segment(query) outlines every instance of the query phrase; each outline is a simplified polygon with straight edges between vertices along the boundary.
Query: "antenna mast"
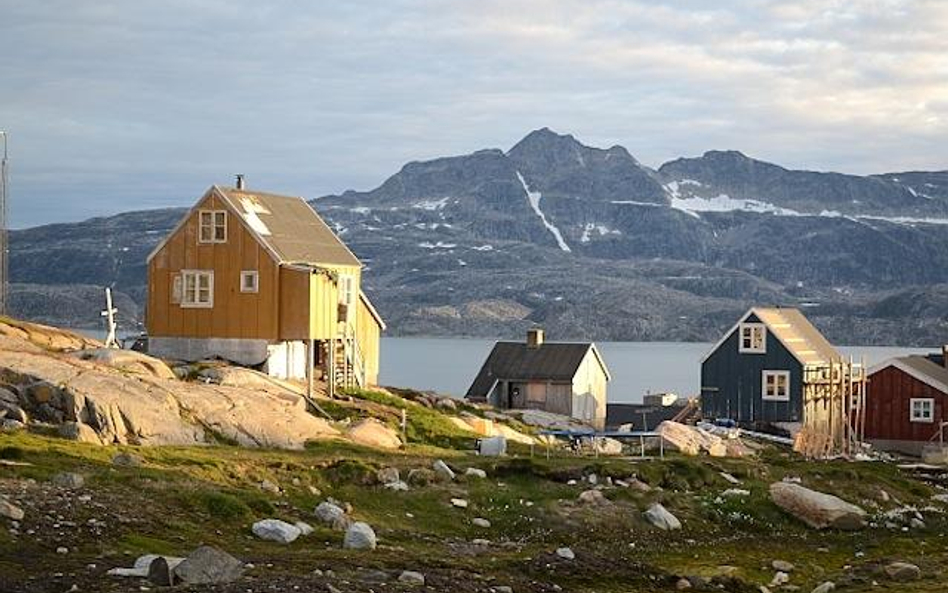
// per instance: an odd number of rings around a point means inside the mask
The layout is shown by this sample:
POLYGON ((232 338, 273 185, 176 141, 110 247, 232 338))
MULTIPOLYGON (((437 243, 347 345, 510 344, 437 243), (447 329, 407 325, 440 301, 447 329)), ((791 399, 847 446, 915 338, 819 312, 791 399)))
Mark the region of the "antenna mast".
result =
POLYGON ((3 143, 2 156, 0 162, 0 315, 7 315, 9 311, 9 279, 8 275, 9 265, 9 256, 7 219, 8 207, 8 156, 7 143, 8 137, 5 131, 0 130, 0 137, 3 143))

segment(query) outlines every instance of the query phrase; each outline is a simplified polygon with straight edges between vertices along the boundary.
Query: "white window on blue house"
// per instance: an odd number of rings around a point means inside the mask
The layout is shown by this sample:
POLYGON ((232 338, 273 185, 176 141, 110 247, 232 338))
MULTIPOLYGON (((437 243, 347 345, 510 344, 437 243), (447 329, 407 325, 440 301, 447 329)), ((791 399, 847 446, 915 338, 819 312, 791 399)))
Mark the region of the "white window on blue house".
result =
POLYGON ((934 398, 910 398, 910 422, 931 423, 934 421, 934 398))
POLYGON ((778 371, 766 370, 762 372, 762 399, 773 401, 789 401, 790 371, 778 371))
POLYGON ((761 323, 742 323, 739 327, 739 353, 748 353, 759 354, 766 353, 766 326, 761 323))

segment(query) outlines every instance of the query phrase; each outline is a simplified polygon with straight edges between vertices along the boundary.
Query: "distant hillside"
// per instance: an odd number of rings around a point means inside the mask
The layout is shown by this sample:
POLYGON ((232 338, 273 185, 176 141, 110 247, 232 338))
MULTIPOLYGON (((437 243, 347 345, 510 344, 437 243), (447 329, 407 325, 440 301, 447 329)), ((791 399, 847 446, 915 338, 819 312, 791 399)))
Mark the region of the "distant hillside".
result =
MULTIPOLYGON (((554 339, 591 338, 603 340, 712 340, 751 304, 800 306, 838 343, 936 345, 948 337, 948 172, 914 172, 861 176, 789 170, 733 151, 709 151, 700 157, 677 159, 654 170, 642 165, 622 147, 589 148, 570 136, 543 129, 532 132, 507 152, 496 149, 408 164, 374 190, 321 197, 311 202, 367 265, 365 283, 395 335, 518 336, 530 324, 543 324, 554 339)), ((12 233, 12 273, 15 280, 33 285, 111 284, 139 304, 143 301, 145 256, 184 213, 181 209, 130 213, 68 225, 52 225, 12 233)), ((14 306, 30 302, 29 315, 71 325, 82 319, 57 319, 58 314, 87 315, 59 304, 70 290, 32 287, 16 287, 14 306)))

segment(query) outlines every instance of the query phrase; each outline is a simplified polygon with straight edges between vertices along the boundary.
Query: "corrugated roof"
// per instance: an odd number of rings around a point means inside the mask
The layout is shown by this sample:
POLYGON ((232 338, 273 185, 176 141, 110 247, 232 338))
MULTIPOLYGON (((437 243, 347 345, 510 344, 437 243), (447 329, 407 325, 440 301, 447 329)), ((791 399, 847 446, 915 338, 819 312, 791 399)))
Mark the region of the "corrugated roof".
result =
POLYGON ((361 266, 360 261, 355 256, 310 206, 302 198, 285 196, 245 189, 215 186, 216 190, 240 215, 255 235, 284 263, 296 263, 313 265, 361 266))
POLYGON ((823 364, 842 358, 839 353, 798 309, 788 308, 755 308, 751 311, 767 326, 802 364, 823 364))
POLYGON ((467 392, 468 397, 482 397, 487 395, 496 380, 524 381, 537 380, 544 381, 571 381, 587 352, 594 346, 590 343, 567 343, 545 342, 538 348, 528 348, 525 342, 497 342, 467 392))

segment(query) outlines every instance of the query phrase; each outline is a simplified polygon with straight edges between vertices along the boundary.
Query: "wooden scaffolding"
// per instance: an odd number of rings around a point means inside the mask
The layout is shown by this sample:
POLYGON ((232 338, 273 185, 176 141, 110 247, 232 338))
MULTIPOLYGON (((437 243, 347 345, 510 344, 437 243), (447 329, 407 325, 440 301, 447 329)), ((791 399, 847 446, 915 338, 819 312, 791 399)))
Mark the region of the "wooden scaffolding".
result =
POLYGON ((848 361, 841 359, 827 363, 805 366, 803 373, 803 425, 794 442, 794 450, 809 458, 851 457, 861 450, 865 432, 866 394, 866 368, 863 361, 856 363, 850 357, 848 361))

